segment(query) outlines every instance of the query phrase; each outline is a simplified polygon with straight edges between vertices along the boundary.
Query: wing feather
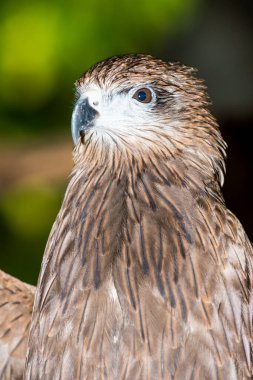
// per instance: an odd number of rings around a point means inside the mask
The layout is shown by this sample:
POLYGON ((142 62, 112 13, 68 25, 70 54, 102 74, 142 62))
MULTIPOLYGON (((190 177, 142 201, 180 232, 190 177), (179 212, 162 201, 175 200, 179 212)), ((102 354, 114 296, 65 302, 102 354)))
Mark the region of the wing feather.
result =
POLYGON ((23 376, 29 329, 31 320, 35 287, 28 285, 9 275, 0 270, 0 380, 21 380, 23 376))

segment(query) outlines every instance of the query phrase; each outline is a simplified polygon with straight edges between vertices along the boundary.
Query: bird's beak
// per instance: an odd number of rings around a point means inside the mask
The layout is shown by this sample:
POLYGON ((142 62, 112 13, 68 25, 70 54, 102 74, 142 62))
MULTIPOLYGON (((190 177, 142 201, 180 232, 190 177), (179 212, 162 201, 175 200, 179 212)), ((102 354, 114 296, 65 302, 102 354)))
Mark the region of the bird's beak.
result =
POLYGON ((91 107, 89 103, 88 98, 86 98, 78 100, 73 111, 71 125, 72 137, 75 145, 77 144, 80 134, 80 132, 85 130, 93 126, 93 122, 95 118, 98 114, 98 111, 91 107))

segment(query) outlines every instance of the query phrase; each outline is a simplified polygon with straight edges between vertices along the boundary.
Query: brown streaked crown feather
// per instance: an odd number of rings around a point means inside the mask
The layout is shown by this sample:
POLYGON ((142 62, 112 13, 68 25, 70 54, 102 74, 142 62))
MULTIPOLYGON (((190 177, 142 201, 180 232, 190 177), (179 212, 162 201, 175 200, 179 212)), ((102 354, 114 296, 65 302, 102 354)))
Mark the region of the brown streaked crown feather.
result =
POLYGON ((94 128, 84 133, 74 152, 75 164, 62 206, 49 238, 44 257, 36 296, 28 350, 25 379, 176 379, 249 379, 252 375, 252 248, 239 222, 233 214, 226 209, 220 190, 220 184, 223 180, 225 147, 216 122, 208 110, 208 103, 203 84, 193 73, 192 69, 176 64, 168 64, 149 56, 131 55, 112 58, 96 65, 85 73, 77 83, 77 91, 82 95, 92 86, 102 91, 107 105, 116 98, 125 101, 128 91, 135 86, 151 85, 157 95, 155 102, 132 118, 131 123, 126 124, 127 112, 115 123, 116 108, 111 117, 113 128, 108 124, 99 132, 99 118, 94 128))

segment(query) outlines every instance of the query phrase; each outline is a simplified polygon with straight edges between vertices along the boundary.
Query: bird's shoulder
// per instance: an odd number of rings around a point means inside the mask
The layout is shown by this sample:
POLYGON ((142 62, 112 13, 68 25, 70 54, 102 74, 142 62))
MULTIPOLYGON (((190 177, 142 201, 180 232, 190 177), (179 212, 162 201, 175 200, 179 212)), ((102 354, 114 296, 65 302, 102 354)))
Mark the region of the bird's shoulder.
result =
POLYGON ((29 329, 31 320, 35 287, 27 284, 9 275, 2 271, 0 271, 0 378, 4 380, 13 380, 22 379, 25 363, 25 359, 29 329))

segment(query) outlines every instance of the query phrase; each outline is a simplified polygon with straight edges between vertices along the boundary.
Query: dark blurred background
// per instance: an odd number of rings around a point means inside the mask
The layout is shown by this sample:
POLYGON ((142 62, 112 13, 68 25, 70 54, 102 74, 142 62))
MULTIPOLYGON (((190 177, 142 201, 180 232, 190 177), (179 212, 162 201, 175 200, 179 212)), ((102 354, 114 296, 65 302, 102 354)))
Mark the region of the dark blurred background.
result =
POLYGON ((36 283, 44 248, 53 222, 61 204, 72 163, 71 156, 72 144, 70 130, 70 121, 73 102, 73 82, 93 63, 112 55, 133 52, 149 53, 169 61, 177 61, 198 68, 200 76, 206 81, 213 104, 212 108, 221 126, 222 133, 228 144, 227 174, 224 189, 227 206, 238 216, 252 240, 253 235, 252 208, 252 163, 253 159, 251 135, 253 122, 253 2, 226 0, 113 0, 109 1, 97 0, 88 1, 74 0, 46 0, 33 2, 13 0, 0 2, 0 268, 28 282, 36 283))

